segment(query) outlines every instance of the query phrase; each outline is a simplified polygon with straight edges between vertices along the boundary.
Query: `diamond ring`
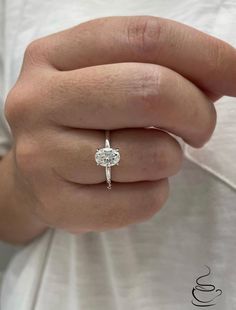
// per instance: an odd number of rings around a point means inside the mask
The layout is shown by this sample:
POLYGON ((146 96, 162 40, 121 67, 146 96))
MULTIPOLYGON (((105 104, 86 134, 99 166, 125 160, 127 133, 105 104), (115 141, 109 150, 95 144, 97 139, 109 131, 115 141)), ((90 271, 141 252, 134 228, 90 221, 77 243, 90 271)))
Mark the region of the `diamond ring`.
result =
POLYGON ((106 168, 105 169, 106 180, 108 184, 107 188, 111 190, 111 166, 118 165, 119 165, 120 157, 119 149, 117 148, 111 148, 110 143, 110 131, 106 129, 105 134, 105 147, 103 148, 97 149, 96 153, 95 154, 95 160, 97 164, 102 166, 106 168))

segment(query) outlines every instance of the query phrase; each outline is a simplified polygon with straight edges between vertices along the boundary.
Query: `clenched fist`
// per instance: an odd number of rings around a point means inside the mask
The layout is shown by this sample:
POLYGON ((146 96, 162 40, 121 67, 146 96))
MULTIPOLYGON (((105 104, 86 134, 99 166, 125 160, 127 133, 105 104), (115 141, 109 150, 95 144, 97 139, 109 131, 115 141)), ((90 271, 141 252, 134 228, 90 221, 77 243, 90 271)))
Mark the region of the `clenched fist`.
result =
MULTIPOLYGON (((15 184, 27 201, 25 208, 37 221, 37 231, 39 226, 61 228, 73 233, 107 230, 146 220, 155 214, 166 201, 168 194, 168 178, 178 172, 181 167, 182 155, 181 147, 173 136, 178 136, 193 147, 200 147, 208 141, 213 132, 216 122, 216 113, 213 102, 223 95, 236 96, 236 50, 226 43, 177 22, 150 16, 136 16, 134 17, 110 17, 93 20, 64 31, 37 40, 31 43, 26 50, 23 65, 19 78, 7 97, 5 113, 13 134, 14 144, 11 153, 15 184), (104 147, 104 132, 110 130, 111 145, 120 149, 121 159, 119 165, 112 167, 112 187, 110 191, 106 189, 104 167, 97 166, 94 157, 96 149, 104 147)), ((36 229, 29 232, 32 236, 37 234, 36 229)))

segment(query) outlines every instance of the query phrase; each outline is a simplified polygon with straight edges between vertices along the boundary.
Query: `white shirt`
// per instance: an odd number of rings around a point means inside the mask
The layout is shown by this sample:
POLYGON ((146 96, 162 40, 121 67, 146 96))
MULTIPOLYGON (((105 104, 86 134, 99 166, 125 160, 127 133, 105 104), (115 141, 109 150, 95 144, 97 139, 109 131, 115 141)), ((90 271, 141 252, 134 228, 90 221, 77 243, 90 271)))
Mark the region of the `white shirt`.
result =
MULTIPOLYGON (((11 261, 5 274, 0 299, 1 310, 78 310, 130 310, 180 310, 201 309, 191 304, 192 300, 197 303, 192 294, 197 278, 209 272, 205 264, 211 268, 211 274, 199 281, 206 284, 215 285, 215 290, 211 292, 194 291, 198 299, 202 301, 212 299, 222 291, 221 295, 213 300, 214 305, 210 309, 234 309, 236 302, 236 167, 235 159, 236 151, 235 141, 236 133, 236 98, 224 97, 216 104, 218 115, 218 124, 212 139, 203 149, 197 150, 185 145, 185 159, 182 171, 170 180, 171 188, 170 197, 164 208, 147 222, 107 232, 98 233, 94 232, 76 236, 60 230, 50 230, 17 253, 11 261)), ((72 0, 68 1, 58 0, 39 1, 35 0, 0 0, 1 10, 1 36, 1 57, 0 62, 2 107, 7 93, 17 79, 21 65, 24 51, 28 43, 38 37, 61 30, 96 17, 116 15, 147 15, 162 16, 180 21, 223 39, 236 46, 236 2, 232 0, 180 0, 129 0, 72 0)), ((2 111, 0 133, 0 151, 3 156, 10 144, 9 136, 2 111)))

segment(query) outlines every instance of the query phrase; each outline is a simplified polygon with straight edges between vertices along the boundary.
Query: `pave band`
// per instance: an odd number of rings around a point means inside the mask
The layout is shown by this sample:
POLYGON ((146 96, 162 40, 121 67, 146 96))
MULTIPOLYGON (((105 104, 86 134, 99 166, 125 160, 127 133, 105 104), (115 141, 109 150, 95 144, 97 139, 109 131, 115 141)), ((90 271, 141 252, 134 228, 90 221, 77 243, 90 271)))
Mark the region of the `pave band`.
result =
POLYGON ((97 164, 105 167, 105 171, 106 179, 108 185, 107 188, 111 190, 111 167, 115 165, 118 165, 120 160, 120 155, 119 150, 120 149, 116 148, 115 149, 110 146, 110 131, 106 129, 105 134, 105 147, 97 150, 95 154, 95 160, 97 164))

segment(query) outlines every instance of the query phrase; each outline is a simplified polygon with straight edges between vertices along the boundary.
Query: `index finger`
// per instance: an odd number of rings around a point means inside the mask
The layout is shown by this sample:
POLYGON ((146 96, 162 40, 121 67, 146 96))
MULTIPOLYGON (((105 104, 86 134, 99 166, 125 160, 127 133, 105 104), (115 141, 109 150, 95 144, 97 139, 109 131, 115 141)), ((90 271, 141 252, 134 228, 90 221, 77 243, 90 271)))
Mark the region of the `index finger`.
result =
MULTIPOLYGON (((116 16, 96 19, 84 23, 64 31, 45 37, 40 49, 44 51, 47 59, 50 64, 59 70, 66 71, 91 66, 111 63, 128 62, 143 62, 161 65, 169 68, 179 73, 193 82, 203 90, 220 96, 223 95, 236 96, 236 49, 224 41, 215 38, 186 25, 167 19, 151 16, 116 16)), ((40 44, 41 38, 33 45, 37 51, 40 44)))

